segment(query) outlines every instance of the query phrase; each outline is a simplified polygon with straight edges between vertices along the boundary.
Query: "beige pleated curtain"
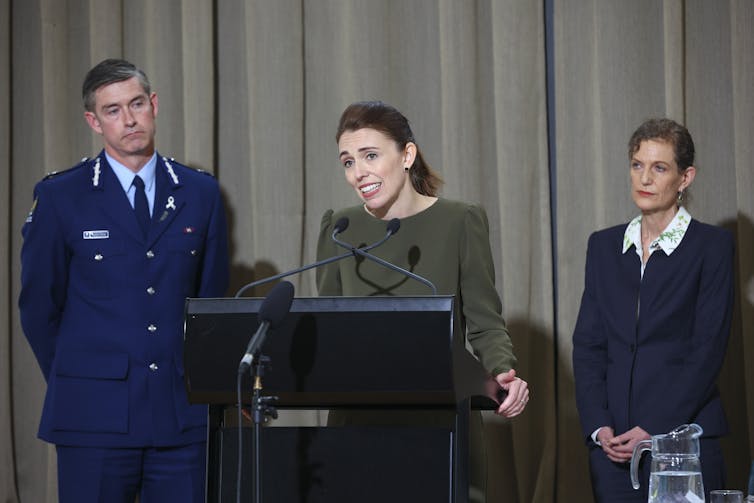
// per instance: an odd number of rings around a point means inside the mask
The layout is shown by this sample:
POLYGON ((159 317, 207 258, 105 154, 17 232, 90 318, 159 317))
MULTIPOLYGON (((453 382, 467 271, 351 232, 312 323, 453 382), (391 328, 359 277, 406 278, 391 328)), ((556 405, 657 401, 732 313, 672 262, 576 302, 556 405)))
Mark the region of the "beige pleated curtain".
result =
MULTIPOLYGON (((225 194, 231 232, 232 290, 252 280, 312 261, 321 213, 357 202, 338 167, 333 134, 339 114, 350 101, 379 98, 395 105, 409 117, 426 159, 446 178, 444 196, 483 203, 489 214, 499 290, 520 363, 517 371, 530 382, 533 397, 524 415, 511 422, 487 415, 490 502, 591 502, 588 469, 573 396, 571 337, 581 295, 586 239, 592 230, 627 221, 636 213, 628 194, 626 141, 637 124, 647 117, 668 115, 687 124, 697 144, 698 172, 689 209, 696 218, 731 229, 737 236, 738 297, 730 348, 720 382, 733 433, 724 442, 731 486, 743 488, 754 445, 754 187, 754 2, 741 0, 182 0, 0 0, 0 163, 0 233, 7 238, 0 245, 0 320, 7 328, 0 337, 0 502, 56 502, 55 449, 35 438, 45 383, 18 323, 20 228, 30 208, 33 185, 48 171, 63 169, 102 148, 83 122, 79 87, 87 69, 106 57, 125 57, 146 70, 159 97, 158 148, 161 153, 215 173, 225 194)), ((315 295, 312 274, 296 278, 297 295, 315 295)))

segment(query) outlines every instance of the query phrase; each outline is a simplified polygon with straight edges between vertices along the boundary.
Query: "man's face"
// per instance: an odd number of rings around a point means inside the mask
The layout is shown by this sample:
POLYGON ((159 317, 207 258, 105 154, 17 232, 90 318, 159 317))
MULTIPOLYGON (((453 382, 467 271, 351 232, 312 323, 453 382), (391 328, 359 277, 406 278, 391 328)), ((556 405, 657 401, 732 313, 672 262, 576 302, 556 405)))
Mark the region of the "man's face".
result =
POLYGON ((145 157, 151 157, 154 152, 155 122, 158 109, 158 102, 156 94, 147 95, 137 78, 133 77, 127 80, 105 85, 96 90, 94 112, 85 111, 85 117, 90 127, 97 133, 103 136, 107 153, 126 166, 136 170, 140 168, 145 157))

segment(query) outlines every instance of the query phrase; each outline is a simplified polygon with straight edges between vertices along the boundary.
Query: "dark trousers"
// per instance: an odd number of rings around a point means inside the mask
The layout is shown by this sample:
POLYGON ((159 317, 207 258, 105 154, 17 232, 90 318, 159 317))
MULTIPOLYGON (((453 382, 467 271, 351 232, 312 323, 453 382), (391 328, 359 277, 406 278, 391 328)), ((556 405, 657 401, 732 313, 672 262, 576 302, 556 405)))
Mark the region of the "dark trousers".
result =
MULTIPOLYGON (((640 489, 634 491, 630 476, 630 463, 616 463, 609 460, 600 446, 590 445, 590 467, 593 495, 597 503, 646 503, 648 499, 648 491, 651 462, 651 452, 644 453, 640 466, 639 477, 640 489)), ((706 500, 709 501, 709 490, 725 488, 725 467, 721 449, 717 438, 701 439, 700 447, 701 455, 702 474, 706 500)))
POLYGON ((59 503, 133 503, 138 494, 140 503, 162 503, 166 502, 203 503, 205 499, 206 443, 196 443, 191 445, 162 448, 109 448, 57 446, 59 503))

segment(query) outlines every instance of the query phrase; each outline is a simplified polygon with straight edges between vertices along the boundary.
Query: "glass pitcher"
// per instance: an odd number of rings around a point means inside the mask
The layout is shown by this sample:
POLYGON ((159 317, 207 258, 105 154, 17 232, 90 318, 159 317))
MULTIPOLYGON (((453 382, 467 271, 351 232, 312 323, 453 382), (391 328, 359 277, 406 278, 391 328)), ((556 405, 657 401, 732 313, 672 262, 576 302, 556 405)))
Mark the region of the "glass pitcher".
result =
POLYGON ((640 485, 638 478, 638 468, 640 459, 644 451, 651 450, 652 457, 650 478, 648 503, 661 503, 680 502, 701 503, 705 501, 704 490, 701 471, 699 438, 704 430, 698 425, 693 423, 679 426, 667 434, 655 435, 650 439, 641 441, 635 445, 631 461, 631 478, 634 489, 638 489, 640 485))

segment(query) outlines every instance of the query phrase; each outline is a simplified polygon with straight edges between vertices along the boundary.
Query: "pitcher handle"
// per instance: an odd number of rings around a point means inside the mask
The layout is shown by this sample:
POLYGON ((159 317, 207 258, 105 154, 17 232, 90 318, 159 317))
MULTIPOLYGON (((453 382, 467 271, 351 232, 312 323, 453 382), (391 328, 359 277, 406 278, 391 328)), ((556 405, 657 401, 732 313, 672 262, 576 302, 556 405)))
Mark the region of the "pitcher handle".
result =
POLYGON ((637 443, 634 448, 631 460, 630 469, 632 485, 634 489, 640 489, 640 484, 638 476, 638 469, 641 457, 644 451, 651 450, 652 446, 652 442, 651 438, 646 440, 643 440, 637 443))

